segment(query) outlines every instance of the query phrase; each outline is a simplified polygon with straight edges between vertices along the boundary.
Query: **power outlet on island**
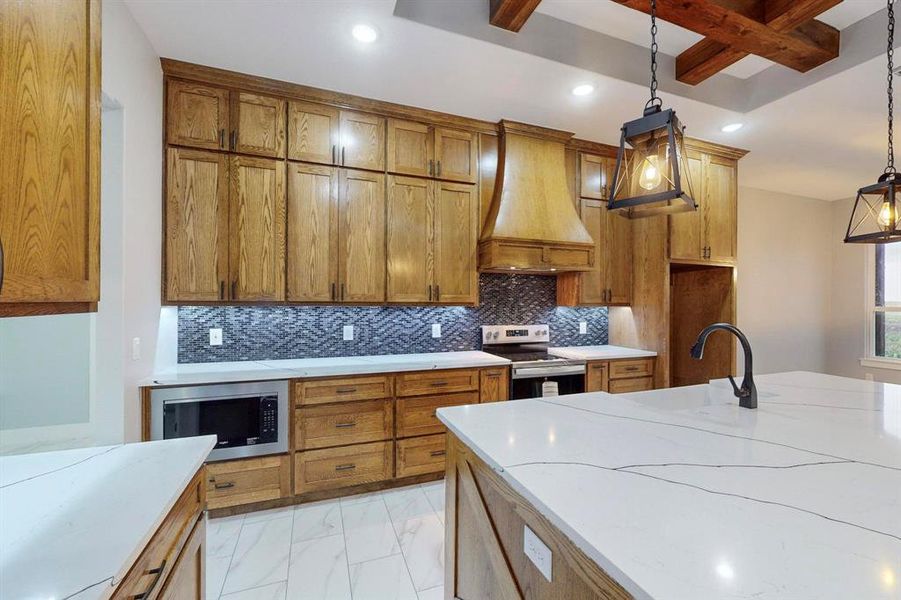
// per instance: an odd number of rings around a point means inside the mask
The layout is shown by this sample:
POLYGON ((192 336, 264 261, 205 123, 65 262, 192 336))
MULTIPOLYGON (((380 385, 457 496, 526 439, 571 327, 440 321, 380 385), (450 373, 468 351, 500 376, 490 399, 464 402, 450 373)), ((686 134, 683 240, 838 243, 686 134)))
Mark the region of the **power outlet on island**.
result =
POLYGON ((221 346, 223 343, 223 330, 220 328, 210 328, 209 331, 209 345, 214 346, 221 346))
POLYGON ((580 335, 584 335, 588 333, 588 329, 587 322, 583 321, 579 321, 579 333, 580 335))
POLYGON ((354 337, 354 325, 344 325, 343 328, 343 341, 353 341, 354 337))
POLYGON ((552 582, 552 550, 526 525, 524 525, 524 553, 537 568, 548 582, 552 582))

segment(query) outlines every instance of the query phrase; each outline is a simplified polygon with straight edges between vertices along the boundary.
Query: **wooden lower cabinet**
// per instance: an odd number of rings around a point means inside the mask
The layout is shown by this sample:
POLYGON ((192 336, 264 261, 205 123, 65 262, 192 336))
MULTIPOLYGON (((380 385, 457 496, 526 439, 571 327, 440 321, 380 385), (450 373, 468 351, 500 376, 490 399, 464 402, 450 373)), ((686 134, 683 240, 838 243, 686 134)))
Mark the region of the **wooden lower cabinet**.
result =
POLYGON ((401 373, 396 376, 396 396, 408 396, 470 391, 478 391, 480 382, 479 369, 454 369, 452 370, 439 370, 433 371, 401 373))
POLYGON ((479 403, 479 392, 465 392, 464 393, 448 394, 402 398, 396 399, 396 434, 398 438, 440 433, 445 432, 445 428, 436 415, 437 408, 479 403))
POLYGON ((177 560, 170 576, 163 587, 159 597, 166 600, 205 600, 205 521, 201 518, 196 524, 192 533, 177 560))
POLYGON ((586 377, 585 392, 608 391, 608 363, 605 361, 588 362, 586 373, 586 377))
POLYGON ((505 401, 509 399, 509 367, 498 367, 500 368, 482 369, 480 375, 480 396, 479 401, 482 403, 505 401))
POLYGON ((648 377, 632 378, 615 380, 611 380, 609 384, 609 393, 624 393, 650 390, 654 389, 653 377, 648 377))
POLYGON ((394 441, 383 441, 366 444, 359 444, 335 448, 302 451, 295 454, 295 481, 294 490, 296 494, 332 489, 381 481, 393 478, 394 441))
POLYGON ((386 398, 393 396, 393 379, 387 375, 374 375, 370 376, 330 378, 326 379, 303 380, 295 383, 294 390, 295 401, 298 406, 386 398))
POLYGON ((396 474, 397 478, 432 473, 439 473, 445 471, 446 439, 446 434, 439 434, 398 440, 396 444, 396 474))
POLYGON ((291 496, 290 471, 290 457, 286 454, 211 463, 207 464, 207 508, 211 510, 252 503, 281 499, 291 496))
POLYGON ((585 392, 593 392, 626 393, 654 389, 653 375, 656 361, 654 357, 633 359, 620 359, 605 361, 589 361, 586 366, 585 392))
POLYGON ((295 409, 295 448, 303 450, 387 440, 393 436, 394 425, 393 402, 389 399, 355 402, 346 402, 334 405, 310 406, 295 409))

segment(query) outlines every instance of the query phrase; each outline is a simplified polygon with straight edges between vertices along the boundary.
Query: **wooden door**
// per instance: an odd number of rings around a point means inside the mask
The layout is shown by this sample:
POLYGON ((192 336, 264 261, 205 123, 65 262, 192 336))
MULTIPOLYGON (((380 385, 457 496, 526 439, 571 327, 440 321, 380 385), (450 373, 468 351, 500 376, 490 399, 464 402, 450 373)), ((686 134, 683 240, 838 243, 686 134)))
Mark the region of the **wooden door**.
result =
POLYGON ((201 517, 195 526, 176 561, 158 597, 161 600, 205 600, 205 520, 201 517))
POLYGON ((696 202, 699 210, 670 215, 670 259, 701 260, 704 254, 702 249, 705 245, 702 239, 703 235, 701 224, 702 220, 701 215, 704 209, 705 200, 704 155, 693 152, 687 152, 687 162, 696 202))
POLYGON ((434 270, 435 290, 434 300, 444 304, 463 304, 476 303, 478 299, 477 253, 479 212, 477 189, 475 185, 443 182, 436 182, 434 186, 435 192, 434 208, 435 216, 435 266, 434 270))
MULTIPOLYGON (((100 4, 99 0, 55 2, 5 2, 0 5, 0 135, 3 156, 0 160, 0 238, 4 274, 0 291, 0 303, 44 302, 95 302, 99 299, 100 189, 100 4)), ((14 309, 6 307, 2 314, 18 314, 14 309)))
POLYGON ((232 124, 235 129, 232 151, 276 158, 285 158, 286 118, 286 102, 281 99, 244 92, 233 92, 232 97, 232 124))
POLYGON ((584 153, 580 153, 580 174, 579 178, 580 184, 580 197, 585 198, 606 200, 608 189, 608 176, 612 175, 612 168, 608 169, 608 159, 600 156, 584 153))
POLYGON ((615 212, 606 211, 606 206, 603 210, 606 229, 606 243, 604 251, 605 257, 598 255, 597 261, 606 259, 606 274, 607 304, 626 305, 631 304, 632 296, 632 274, 633 270, 632 259, 632 235, 633 225, 631 220, 615 212))
POLYGON ((436 128, 434 137, 435 159, 435 167, 434 176, 440 179, 472 183, 477 182, 477 142, 476 135, 470 132, 443 128, 436 128))
POLYGON ((339 192, 339 298, 346 302, 384 302, 385 295, 385 178, 383 174, 341 169, 340 173, 339 192))
POLYGON ((290 101, 288 108, 288 159, 323 164, 338 164, 338 155, 340 139, 339 110, 325 105, 295 101, 290 101))
POLYGON ((606 300, 606 274, 607 262, 605 256, 607 243, 606 210, 605 205, 601 200, 587 199, 581 199, 581 206, 580 211, 582 223, 594 241, 595 260, 591 270, 579 274, 580 280, 580 304, 603 304, 606 300))
POLYGON ((608 382, 609 380, 608 365, 607 361, 590 361, 587 365, 586 370, 585 391, 588 392, 608 391, 608 382))
POLYGON ((184 301, 214 301, 227 299, 229 218, 228 205, 228 160, 225 154, 184 148, 169 147, 168 151, 167 172, 166 229, 165 256, 166 300, 173 302, 184 301))
POLYGON ((387 195, 387 302, 430 302, 433 298, 432 270, 433 266, 433 200, 431 192, 432 183, 428 180, 408 177, 389 176, 387 195))
POLYGON ((704 238, 707 250, 706 255, 709 261, 734 264, 736 257, 737 204, 736 199, 736 165, 734 161, 711 156, 706 164, 705 189, 703 215, 704 238))
POLYGON ((285 163, 277 160, 232 155, 230 169, 230 246, 231 299, 239 301, 284 301, 285 245, 286 210, 285 205, 285 163))
POLYGON ((348 111, 340 111, 340 164, 346 167, 379 171, 383 171, 385 167, 385 118, 370 114, 348 111))
POLYGON ((226 89, 175 80, 169 80, 167 84, 168 92, 166 119, 167 127, 167 143, 205 149, 227 149, 226 137, 229 132, 229 94, 226 89))
POLYGON ((393 119, 389 119, 387 123, 387 170, 391 173, 429 177, 433 174, 434 165, 433 132, 430 126, 422 123, 393 119))
POLYGON ((334 167, 294 163, 288 163, 287 228, 287 283, 286 300, 300 302, 327 302, 337 300, 338 271, 337 266, 338 225, 338 169, 334 167))

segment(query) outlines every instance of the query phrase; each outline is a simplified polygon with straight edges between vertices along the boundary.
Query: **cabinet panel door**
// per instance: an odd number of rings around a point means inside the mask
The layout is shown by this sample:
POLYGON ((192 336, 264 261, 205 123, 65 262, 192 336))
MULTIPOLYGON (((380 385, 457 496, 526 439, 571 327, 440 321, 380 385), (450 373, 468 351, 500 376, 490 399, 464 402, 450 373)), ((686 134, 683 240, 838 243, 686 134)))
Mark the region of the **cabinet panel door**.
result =
POLYGON ((288 163, 287 229, 287 300, 302 302, 329 302, 337 299, 338 189, 338 168, 332 167, 293 163, 288 163))
POLYGON ((427 177, 432 176, 433 158, 433 137, 431 127, 422 123, 393 119, 389 119, 387 123, 387 157, 388 163, 387 170, 392 173, 422 176, 427 177))
POLYGON ((167 143, 206 149, 226 149, 226 137, 229 131, 229 92, 224 89, 192 83, 170 80, 168 84, 167 121, 167 143))
POLYGON ((95 302, 99 299, 100 199, 100 1, 76 2, 7 2, 0 4, 0 130, 3 156, 0 160, 0 239, 4 252, 4 274, 0 302, 95 302))
POLYGON ((608 368, 608 363, 605 361, 592 361, 587 364, 585 391, 587 392, 608 391, 608 383, 609 379, 608 368))
POLYGON ((433 239, 433 204, 431 196, 431 181, 422 179, 388 176, 387 222, 387 301, 392 302, 427 302, 432 300, 433 239))
POLYGON ((161 600, 205 600, 205 519, 200 517, 183 548, 158 597, 161 600))
POLYGON ((182 148, 169 147, 168 151, 166 221, 166 299, 170 301, 210 301, 223 300, 227 297, 229 220, 228 213, 228 160, 225 154, 182 148))
POLYGON ((601 304, 605 303, 606 277, 606 264, 605 249, 607 245, 606 210, 604 203, 600 200, 582 199, 580 212, 582 223, 594 241, 595 260, 591 270, 579 274, 580 280, 580 304, 601 304))
POLYGON ((698 210, 670 215, 670 258, 677 259, 700 260, 703 256, 703 246, 701 222, 701 215, 704 209, 705 199, 705 181, 703 164, 704 160, 701 154, 689 152, 687 158, 689 173, 694 190, 694 198, 698 206, 698 210))
POLYGON ((340 116, 341 140, 341 149, 340 164, 347 167, 383 171, 385 166, 385 118, 370 114, 348 111, 341 111, 340 116))
POLYGON ((435 142, 435 176, 441 179, 472 183, 477 181, 477 143, 476 134, 465 131, 437 128, 434 136, 435 142))
POLYGON ((275 301, 284 300, 285 244, 286 215, 285 210, 285 163, 277 160, 237 156, 232 156, 230 171, 230 265, 232 288, 231 299, 241 301, 275 301))
POLYGON ((238 152, 270 157, 285 158, 285 142, 286 102, 281 99, 243 92, 234 92, 233 97, 232 124, 236 129, 234 151, 238 152))
MULTIPOLYGON (((607 264, 606 275, 608 294, 607 302, 611 304, 626 305, 630 304, 632 299, 632 274, 633 270, 632 259, 632 236, 633 226, 631 220, 614 212, 608 212, 605 207, 606 235, 606 242, 605 251, 607 264)), ((599 261, 604 259, 598 255, 599 261)))
POLYGON ((487 403, 492 402, 505 401, 509 399, 509 370, 506 366, 488 369, 482 369, 480 373, 480 395, 479 399, 480 403, 487 403))
POLYGON ((325 164, 337 164, 338 160, 340 123, 339 118, 339 110, 328 106, 312 103, 290 101, 288 108, 288 159, 325 164))
POLYGON ((705 188, 705 205, 703 214, 705 239, 708 250, 708 260, 720 262, 734 262, 736 258, 736 228, 737 222, 736 189, 736 164, 732 161, 711 157, 706 167, 705 188))
POLYGON ((339 261, 340 299, 347 302, 383 302, 385 298, 385 178, 383 174, 346 170, 342 169, 340 173, 339 217, 339 261))
POLYGON ((476 185, 466 184, 435 182, 435 234, 435 258, 434 279, 436 287, 433 299, 445 304, 456 304, 475 303, 478 299, 477 255, 479 210, 476 185))
POLYGON ((608 175, 612 175, 612 167, 608 172, 607 165, 608 159, 596 155, 580 153, 580 195, 582 198, 601 199, 607 199, 608 175))

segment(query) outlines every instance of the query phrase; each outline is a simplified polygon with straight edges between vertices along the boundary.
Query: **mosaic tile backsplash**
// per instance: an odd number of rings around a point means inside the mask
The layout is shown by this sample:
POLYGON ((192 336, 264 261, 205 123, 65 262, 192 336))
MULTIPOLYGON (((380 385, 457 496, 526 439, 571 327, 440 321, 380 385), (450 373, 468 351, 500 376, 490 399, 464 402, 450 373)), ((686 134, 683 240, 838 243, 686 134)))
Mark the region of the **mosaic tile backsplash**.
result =
POLYGON ((608 336, 607 308, 573 308, 556 306, 556 277, 534 275, 481 274, 480 279, 480 307, 395 307, 289 306, 267 307, 235 306, 181 306, 178 313, 178 359, 179 363, 259 360, 476 350, 480 349, 480 326, 494 324, 549 324, 552 345, 561 346, 606 344, 608 336), (209 346, 209 328, 223 328, 223 345, 209 346), (342 341, 343 325, 354 325, 354 341, 342 341), (434 322, 441 324, 442 338, 431 338, 431 326, 434 322), (582 336, 578 333, 580 320, 588 323, 588 333, 582 336))

